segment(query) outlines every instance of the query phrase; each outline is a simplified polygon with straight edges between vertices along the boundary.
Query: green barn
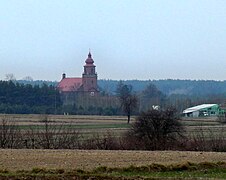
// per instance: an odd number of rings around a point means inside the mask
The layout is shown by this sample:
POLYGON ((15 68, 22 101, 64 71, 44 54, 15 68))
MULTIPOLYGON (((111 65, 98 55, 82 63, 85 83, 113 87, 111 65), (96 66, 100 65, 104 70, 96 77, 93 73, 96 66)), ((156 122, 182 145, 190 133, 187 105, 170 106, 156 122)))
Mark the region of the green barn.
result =
POLYGON ((213 116, 217 116, 221 114, 224 114, 225 112, 226 111, 222 110, 218 104, 203 104, 201 105, 200 105, 188 108, 183 111, 183 115, 186 117, 200 117, 213 116))

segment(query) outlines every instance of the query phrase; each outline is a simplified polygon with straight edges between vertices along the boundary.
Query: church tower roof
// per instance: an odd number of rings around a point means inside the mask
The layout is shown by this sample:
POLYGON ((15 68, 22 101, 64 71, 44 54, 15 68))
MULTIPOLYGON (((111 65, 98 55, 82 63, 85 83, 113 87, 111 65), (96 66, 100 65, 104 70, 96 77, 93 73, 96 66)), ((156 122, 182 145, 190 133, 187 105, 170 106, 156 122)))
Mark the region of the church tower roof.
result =
POLYGON ((90 50, 88 56, 88 57, 85 62, 87 63, 85 64, 93 64, 94 62, 92 58, 92 56, 90 52, 90 50))

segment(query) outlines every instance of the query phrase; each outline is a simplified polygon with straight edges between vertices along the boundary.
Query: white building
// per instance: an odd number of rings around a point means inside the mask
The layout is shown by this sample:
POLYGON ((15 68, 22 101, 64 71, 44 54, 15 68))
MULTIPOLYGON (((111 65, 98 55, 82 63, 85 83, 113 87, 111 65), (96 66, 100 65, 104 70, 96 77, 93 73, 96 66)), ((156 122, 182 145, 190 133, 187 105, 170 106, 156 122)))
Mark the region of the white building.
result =
POLYGON ((219 109, 219 105, 215 104, 203 104, 201 105, 200 105, 188 108, 183 111, 184 116, 187 117, 195 117, 212 116, 216 116, 220 114, 221 112, 220 107, 219 109))

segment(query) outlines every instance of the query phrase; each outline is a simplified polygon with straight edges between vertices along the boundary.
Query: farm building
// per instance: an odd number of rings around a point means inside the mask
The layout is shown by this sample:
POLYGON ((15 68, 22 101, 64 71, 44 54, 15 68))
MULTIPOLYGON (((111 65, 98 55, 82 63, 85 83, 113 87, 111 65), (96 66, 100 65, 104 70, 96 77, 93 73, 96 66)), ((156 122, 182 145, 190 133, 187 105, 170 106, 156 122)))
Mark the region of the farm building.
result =
POLYGON ((214 116, 218 116, 219 114, 223 114, 224 112, 225 111, 221 109, 218 104, 203 104, 201 105, 200 105, 188 108, 183 111, 183 115, 186 117, 197 117, 214 116))

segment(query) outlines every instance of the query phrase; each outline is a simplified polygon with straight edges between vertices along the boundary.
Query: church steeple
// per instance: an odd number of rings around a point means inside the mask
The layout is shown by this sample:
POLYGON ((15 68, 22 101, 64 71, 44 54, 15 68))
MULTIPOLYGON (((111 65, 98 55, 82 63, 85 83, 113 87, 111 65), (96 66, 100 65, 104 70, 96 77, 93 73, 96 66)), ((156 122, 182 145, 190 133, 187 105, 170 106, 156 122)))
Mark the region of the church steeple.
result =
POLYGON ((92 58, 92 56, 90 52, 90 50, 88 56, 88 57, 85 62, 87 63, 85 64, 93 64, 94 62, 92 58))
POLYGON ((90 51, 89 49, 88 58, 92 58, 92 56, 90 51))
POLYGON ((89 50, 88 57, 85 61, 86 64, 84 66, 84 70, 82 78, 83 78, 83 85, 84 91, 93 92, 97 92, 97 74, 95 70, 94 59, 93 61, 91 53, 89 50))

